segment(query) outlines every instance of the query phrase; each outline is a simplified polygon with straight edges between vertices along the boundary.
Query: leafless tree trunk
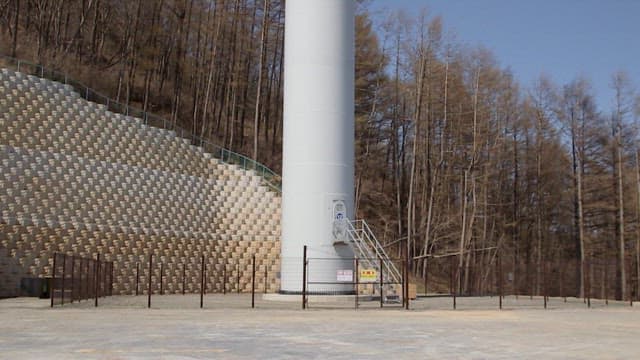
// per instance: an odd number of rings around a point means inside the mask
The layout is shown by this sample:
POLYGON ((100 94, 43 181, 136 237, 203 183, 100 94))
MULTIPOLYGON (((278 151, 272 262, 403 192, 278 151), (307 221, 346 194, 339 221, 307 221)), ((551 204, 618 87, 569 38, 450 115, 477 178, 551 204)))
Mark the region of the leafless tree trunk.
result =
POLYGON ((258 68, 258 81, 255 101, 254 120, 254 131, 253 154, 253 159, 258 159, 259 122, 260 117, 263 75, 264 64, 266 55, 266 39, 268 35, 269 27, 268 29, 269 5, 269 0, 264 0, 263 14, 262 29, 261 27, 260 54, 258 68))

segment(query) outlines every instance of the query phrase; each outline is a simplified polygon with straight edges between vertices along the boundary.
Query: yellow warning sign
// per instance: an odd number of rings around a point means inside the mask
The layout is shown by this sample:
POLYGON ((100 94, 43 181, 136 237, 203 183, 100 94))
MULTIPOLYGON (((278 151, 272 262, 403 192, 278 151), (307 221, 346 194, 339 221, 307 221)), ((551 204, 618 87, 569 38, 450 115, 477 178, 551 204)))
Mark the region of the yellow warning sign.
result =
POLYGON ((376 282, 377 280, 377 271, 374 269, 361 269, 360 272, 360 282, 364 283, 371 282, 376 282))

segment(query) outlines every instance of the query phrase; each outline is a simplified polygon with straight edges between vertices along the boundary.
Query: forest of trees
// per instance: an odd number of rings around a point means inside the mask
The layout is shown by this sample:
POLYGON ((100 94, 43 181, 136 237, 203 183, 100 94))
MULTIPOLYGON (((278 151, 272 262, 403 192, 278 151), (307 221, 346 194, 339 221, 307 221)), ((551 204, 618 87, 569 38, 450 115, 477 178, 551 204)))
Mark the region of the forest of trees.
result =
MULTIPOLYGON (((638 277, 640 260, 640 100, 627 73, 612 68, 611 86, 615 91, 612 108, 600 109, 588 78, 579 77, 567 84, 557 84, 543 75, 533 84, 519 84, 507 67, 502 67, 490 52, 482 48, 470 48, 453 39, 444 28, 442 19, 425 13, 411 16, 399 12, 372 17, 365 2, 359 4, 356 22, 356 213, 374 225, 380 241, 406 245, 410 257, 417 258, 412 270, 419 277, 428 258, 458 253, 459 269, 492 265, 496 255, 527 270, 514 274, 515 280, 526 275, 539 292, 542 262, 576 262, 576 272, 584 272, 583 260, 602 259, 615 263, 616 298, 626 297, 628 279, 638 277)), ((61 70, 118 100, 162 115, 202 137, 258 160, 278 171, 281 165, 284 0, 0 0, 0 53, 37 62, 61 70)), ((577 291, 583 292, 584 283, 577 281, 577 291)))

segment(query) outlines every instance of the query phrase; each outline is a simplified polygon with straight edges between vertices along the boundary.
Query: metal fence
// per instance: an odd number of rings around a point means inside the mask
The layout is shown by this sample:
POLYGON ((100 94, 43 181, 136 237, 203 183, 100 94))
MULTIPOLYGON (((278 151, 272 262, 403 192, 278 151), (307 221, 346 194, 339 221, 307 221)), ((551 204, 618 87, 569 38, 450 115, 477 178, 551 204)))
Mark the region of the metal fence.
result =
POLYGON ((204 254, 197 258, 172 258, 147 254, 144 261, 119 263, 55 253, 51 289, 51 305, 61 305, 93 299, 91 306, 98 306, 98 299, 113 294, 114 284, 119 290, 118 295, 101 301, 101 305, 156 308, 204 308, 363 309, 387 308, 419 310, 462 310, 575 308, 580 307, 633 306, 638 297, 638 279, 634 262, 629 260, 625 264, 628 276, 622 289, 616 273, 617 261, 591 260, 581 264, 575 261, 552 262, 544 261, 539 267, 528 264, 516 264, 496 256, 487 259, 487 264, 479 265, 460 263, 458 256, 428 259, 424 278, 411 276, 408 262, 398 259, 392 259, 403 274, 401 282, 393 281, 386 277, 385 262, 379 259, 363 259, 307 258, 303 251, 301 279, 302 291, 297 295, 284 295, 270 299, 265 295, 279 292, 280 260, 258 252, 254 255, 225 258, 204 254))
MULTIPOLYGON (((405 291, 408 284, 404 275, 400 282, 392 280, 385 268, 385 262, 380 259, 358 258, 347 259, 325 258, 308 258, 305 262, 305 270, 303 276, 303 309, 312 307, 319 308, 330 307, 335 308, 352 306, 356 309, 364 306, 369 308, 376 307, 400 307, 404 306, 407 295, 405 291)), ((400 259, 393 259, 400 264, 400 259)))
POLYGON ((200 309, 206 306, 206 294, 251 294, 250 307, 255 307, 256 296, 274 291, 274 284, 279 274, 274 271, 277 262, 267 256, 253 255, 249 258, 222 258, 202 254, 199 258, 169 258, 149 254, 145 262, 122 264, 122 281, 127 282, 120 287, 129 289, 120 294, 146 298, 146 307, 150 308, 165 295, 199 295, 197 299, 190 297, 192 304, 186 304, 184 299, 176 302, 192 308, 197 300, 200 309))
POLYGON ((111 296, 113 287, 113 262, 103 261, 100 260, 100 254, 98 254, 96 259, 85 258, 59 253, 55 253, 53 259, 52 277, 50 283, 50 293, 51 307, 58 305, 62 306, 66 303, 71 303, 93 299, 96 307, 98 306, 98 299, 102 297, 111 296))
POLYGON ((512 260, 507 262, 502 258, 497 256, 490 258, 485 265, 475 265, 460 261, 459 255, 429 260, 424 265, 421 281, 425 298, 446 296, 451 298, 451 306, 454 310, 460 307, 460 300, 469 308, 487 307, 487 301, 480 305, 479 298, 494 298, 496 307, 502 309, 504 305, 503 299, 508 296, 511 300, 510 307, 518 307, 516 301, 525 298, 531 301, 536 300, 541 308, 547 308, 551 300, 565 304, 569 302, 582 302, 587 308, 595 304, 607 306, 609 302, 615 300, 617 304, 625 303, 630 306, 638 300, 640 283, 635 262, 629 259, 624 264, 627 276, 623 283, 617 270, 619 266, 617 260, 598 259, 582 262, 574 260, 552 261, 541 261, 539 265, 535 263, 517 263, 512 260))
POLYGON ((83 99, 107 106, 106 110, 128 116, 139 118, 147 125, 175 132, 177 136, 190 140, 192 145, 200 147, 206 152, 226 163, 236 165, 245 170, 251 170, 263 179, 264 185, 277 192, 281 192, 281 177, 266 166, 248 157, 212 143, 203 138, 198 136, 189 129, 178 126, 176 122, 168 120, 160 116, 152 114, 136 107, 118 102, 71 78, 66 74, 45 67, 45 66, 14 58, 0 54, 0 65, 10 67, 20 72, 59 82, 71 86, 83 99))
POLYGON ((343 307, 352 306, 357 309, 364 305, 374 306, 382 308, 386 306, 408 307, 410 295, 408 277, 407 262, 400 259, 391 259, 354 257, 349 259, 332 257, 307 257, 307 246, 304 246, 302 264, 302 309, 309 308, 314 301, 314 307, 343 307), (395 264, 391 270, 390 268, 394 262, 399 264, 402 271, 402 275, 399 281, 389 275, 390 271, 396 271, 395 264), (326 301, 330 299, 334 301, 326 301))

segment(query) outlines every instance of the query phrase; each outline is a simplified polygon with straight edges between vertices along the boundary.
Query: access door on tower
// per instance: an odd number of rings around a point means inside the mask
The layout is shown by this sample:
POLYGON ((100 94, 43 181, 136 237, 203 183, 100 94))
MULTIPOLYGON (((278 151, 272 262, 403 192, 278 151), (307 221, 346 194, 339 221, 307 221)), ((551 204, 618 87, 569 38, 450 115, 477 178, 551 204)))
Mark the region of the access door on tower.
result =
POLYGON ((347 240, 347 233, 348 221, 347 208, 344 199, 340 198, 332 198, 330 207, 331 211, 331 232, 332 240, 334 245, 346 244, 347 240))

